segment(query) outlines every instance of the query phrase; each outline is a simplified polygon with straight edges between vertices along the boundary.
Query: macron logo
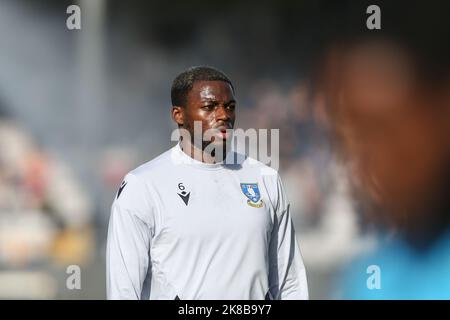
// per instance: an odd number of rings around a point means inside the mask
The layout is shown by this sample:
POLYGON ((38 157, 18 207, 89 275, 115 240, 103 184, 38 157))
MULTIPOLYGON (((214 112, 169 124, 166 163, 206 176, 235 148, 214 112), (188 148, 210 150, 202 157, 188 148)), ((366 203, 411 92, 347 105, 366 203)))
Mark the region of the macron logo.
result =
POLYGON ((117 194, 117 199, 118 199, 123 190, 127 183, 128 182, 123 181, 120 186, 117 194))
POLYGON ((179 192, 178 194, 180 197, 184 202, 186 206, 188 205, 190 194, 190 192, 186 194, 186 192, 184 191, 180 194, 179 192))

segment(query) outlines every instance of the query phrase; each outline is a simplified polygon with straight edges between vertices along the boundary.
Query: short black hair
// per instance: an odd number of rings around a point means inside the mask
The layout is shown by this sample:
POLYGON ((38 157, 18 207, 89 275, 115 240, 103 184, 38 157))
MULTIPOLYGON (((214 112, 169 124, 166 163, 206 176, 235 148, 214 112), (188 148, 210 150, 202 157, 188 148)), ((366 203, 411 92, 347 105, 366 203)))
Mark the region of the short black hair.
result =
POLYGON ((215 68, 207 66, 194 66, 184 71, 177 76, 174 80, 172 84, 171 90, 171 94, 172 106, 186 106, 186 98, 188 94, 193 87, 194 83, 198 81, 222 81, 228 83, 231 87, 234 93, 234 88, 232 83, 230 79, 221 71, 215 68))

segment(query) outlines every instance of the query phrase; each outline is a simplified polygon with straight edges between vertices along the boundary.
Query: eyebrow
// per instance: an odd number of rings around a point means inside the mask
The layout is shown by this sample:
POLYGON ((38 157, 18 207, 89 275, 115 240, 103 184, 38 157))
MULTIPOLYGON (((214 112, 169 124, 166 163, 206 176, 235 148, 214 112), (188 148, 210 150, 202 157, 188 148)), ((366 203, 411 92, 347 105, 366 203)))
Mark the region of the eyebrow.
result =
MULTIPOLYGON (((211 102, 215 104, 217 104, 218 103, 216 99, 206 98, 201 100, 203 101, 201 102, 211 102)), ((228 102, 224 103, 224 105, 228 105, 234 103, 236 103, 236 100, 234 99, 229 100, 228 102)))

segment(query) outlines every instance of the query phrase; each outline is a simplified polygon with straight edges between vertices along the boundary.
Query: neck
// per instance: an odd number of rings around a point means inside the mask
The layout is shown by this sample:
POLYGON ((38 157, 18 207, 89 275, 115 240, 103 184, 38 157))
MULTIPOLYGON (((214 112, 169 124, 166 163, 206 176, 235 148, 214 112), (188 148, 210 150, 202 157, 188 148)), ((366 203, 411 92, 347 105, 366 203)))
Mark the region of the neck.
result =
POLYGON ((450 202, 447 198, 444 190, 442 190, 440 195, 435 194, 436 197, 427 202, 427 206, 423 205, 423 209, 417 212, 406 221, 403 226, 403 233, 404 237, 415 249, 424 251, 431 247, 440 239, 442 235, 449 232, 450 224, 450 202))
POLYGON ((180 142, 180 146, 183 152, 189 156, 190 157, 198 161, 210 164, 214 164, 217 162, 221 162, 224 160, 222 159, 216 159, 215 155, 207 152, 201 149, 194 145, 191 141, 184 139, 183 138, 180 142))

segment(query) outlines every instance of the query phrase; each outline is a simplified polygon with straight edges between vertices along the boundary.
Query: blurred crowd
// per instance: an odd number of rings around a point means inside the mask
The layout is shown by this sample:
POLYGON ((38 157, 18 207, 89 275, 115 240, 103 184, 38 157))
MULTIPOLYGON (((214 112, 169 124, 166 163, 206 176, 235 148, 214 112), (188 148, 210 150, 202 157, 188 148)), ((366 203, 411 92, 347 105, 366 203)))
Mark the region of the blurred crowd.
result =
POLYGON ((31 135, 14 120, 3 115, 0 118, 0 277, 0 283, 17 283, 13 286, 0 286, 0 298, 51 298, 56 295, 58 287, 51 275, 47 274, 46 269, 53 266, 64 268, 71 264, 85 265, 96 251, 93 235, 92 200, 85 192, 69 166, 36 143, 31 135))

